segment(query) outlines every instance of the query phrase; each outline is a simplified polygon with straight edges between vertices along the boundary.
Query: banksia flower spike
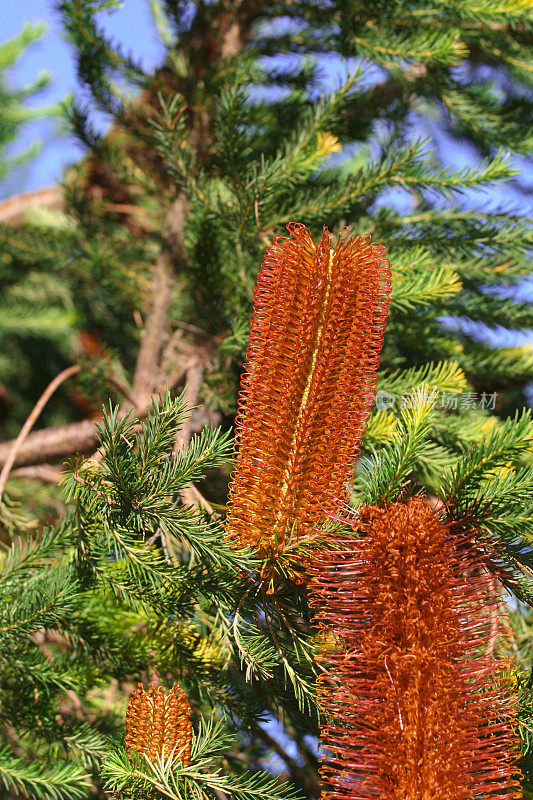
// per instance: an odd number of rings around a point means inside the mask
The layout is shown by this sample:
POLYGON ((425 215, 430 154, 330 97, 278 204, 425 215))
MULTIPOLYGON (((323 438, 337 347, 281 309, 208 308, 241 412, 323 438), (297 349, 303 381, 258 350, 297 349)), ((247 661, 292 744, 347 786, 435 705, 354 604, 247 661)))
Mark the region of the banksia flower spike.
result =
POLYGON ((192 733, 191 710, 185 693, 176 682, 166 696, 164 687, 151 685, 146 692, 140 682, 130 697, 126 714, 126 726, 125 749, 129 753, 133 748, 140 756, 144 755, 153 764, 159 757, 172 758, 186 766, 190 764, 192 733))
POLYGON ((300 541, 346 498, 346 485, 352 471, 371 408, 389 301, 390 273, 383 246, 370 242, 370 236, 341 236, 333 249, 327 228, 316 245, 306 227, 294 223, 288 226, 290 237, 277 239, 267 250, 256 283, 250 337, 237 414, 235 471, 230 489, 227 534, 238 546, 250 545, 263 556, 281 553, 294 535, 300 541))
POLYGON ((354 526, 357 537, 339 533, 338 548, 317 553, 310 588, 323 647, 319 660, 324 671, 319 680, 319 702, 324 721, 321 731, 323 800, 474 800, 500 800, 521 797, 517 769, 518 745, 515 729, 517 700, 509 676, 510 663, 493 655, 494 637, 504 628, 498 613, 500 601, 469 535, 441 522, 424 498, 363 509, 354 526))

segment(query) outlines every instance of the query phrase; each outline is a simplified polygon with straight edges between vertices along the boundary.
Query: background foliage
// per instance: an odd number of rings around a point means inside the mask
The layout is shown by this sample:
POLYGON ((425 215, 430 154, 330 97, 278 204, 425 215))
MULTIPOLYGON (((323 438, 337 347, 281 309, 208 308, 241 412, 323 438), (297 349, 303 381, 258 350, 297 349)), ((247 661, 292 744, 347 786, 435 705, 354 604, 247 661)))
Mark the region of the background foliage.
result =
MULTIPOLYGON (((175 0, 151 4, 167 57, 152 74, 106 36, 101 20, 117 4, 95 0, 65 0, 56 5, 72 47, 83 93, 64 106, 70 125, 87 152, 64 176, 59 209, 38 205, 19 217, 0 217, 2 434, 14 438, 43 388, 69 363, 83 366, 79 378, 59 387, 19 452, 2 502, 1 720, 0 776, 6 797, 103 797, 100 761, 107 754, 104 777, 113 788, 130 785, 123 753, 108 748, 107 734, 120 734, 126 696, 139 678, 183 682, 197 718, 220 718, 214 737, 237 737, 214 762, 225 776, 273 763, 293 787, 271 791, 317 794, 316 715, 313 704, 313 634, 303 592, 289 583, 275 597, 246 595, 245 573, 254 569, 253 555, 228 549, 221 528, 229 469, 229 439, 251 308, 251 293, 264 248, 292 219, 306 223, 317 236, 323 227, 369 233, 389 248, 394 292, 378 387, 396 401, 389 409, 374 407, 352 502, 387 500, 423 487, 450 503, 458 517, 477 527, 496 576, 513 595, 513 648, 522 668, 524 767, 527 777, 531 722, 528 690, 532 503, 531 420, 522 410, 533 371, 531 348, 496 346, 479 333, 533 328, 531 306, 516 293, 528 271, 529 225, 515 207, 489 208, 478 190, 518 181, 517 160, 530 154, 531 80, 531 12, 525 0, 342 2, 183 2, 175 0), (468 144, 472 163, 460 169, 442 162, 442 142, 468 144), (323 61, 335 53, 345 61, 333 90, 323 76, 323 61), (94 111, 105 112, 111 125, 104 137, 93 123, 94 111), (103 456, 82 461, 98 447, 93 418, 100 419, 103 456), (61 490, 58 469, 68 455, 72 458, 61 490), (187 419, 184 408, 199 406, 187 419)), ((30 113, 26 100, 41 84, 14 92, 4 73, 40 31, 28 28, 0 49, 0 143, 4 149, 30 113)), ((5 465, 12 443, 0 443, 0 463, 5 465)), ((258 782, 246 796, 266 796, 258 782)), ((3 149, 0 175, 11 166, 3 149)))

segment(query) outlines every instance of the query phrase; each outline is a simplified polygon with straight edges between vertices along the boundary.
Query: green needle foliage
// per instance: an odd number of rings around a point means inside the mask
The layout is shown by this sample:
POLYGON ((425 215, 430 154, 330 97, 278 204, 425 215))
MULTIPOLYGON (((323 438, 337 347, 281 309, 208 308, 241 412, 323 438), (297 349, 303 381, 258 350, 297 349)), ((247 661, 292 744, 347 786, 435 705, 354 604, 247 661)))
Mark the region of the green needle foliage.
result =
MULTIPOLYGON (((213 426, 193 438, 188 448, 172 456, 173 443, 187 415, 181 397, 153 403, 146 421, 109 409, 100 428, 102 460, 71 464, 65 474, 69 512, 59 525, 27 540, 15 542, 0 563, 1 721, 17 731, 15 751, 23 749, 28 760, 14 756, 13 743, 0 753, 0 767, 7 790, 43 797, 84 797, 94 771, 108 747, 104 736, 121 725, 124 706, 118 698, 119 718, 112 707, 102 714, 97 698, 114 681, 132 682, 156 669, 161 675, 185 681, 189 699, 202 714, 224 718, 241 744, 268 714, 290 713, 300 720, 312 713, 314 671, 309 633, 309 613, 298 589, 288 586, 280 597, 264 596, 263 621, 258 617, 257 586, 251 594, 249 579, 257 567, 251 552, 231 550, 218 520, 207 518, 183 504, 180 493, 193 479, 202 479, 229 456, 229 437, 213 426), (268 679, 269 692, 249 686, 250 679, 268 679), (48 773, 35 767, 35 761, 51 765, 48 773)), ((293 797, 295 786, 284 787, 267 775, 247 774, 248 766, 234 774, 226 769, 202 775, 213 759, 208 748, 226 746, 228 736, 219 725, 200 729, 193 753, 199 756, 183 773, 171 770, 171 762, 156 764, 130 762, 120 748, 107 760, 104 775, 112 789, 150 785, 176 798, 180 791, 226 791, 238 798, 293 797)))
MULTIPOLYGON (((189 798, 229 796, 241 800, 318 796, 315 636, 304 588, 285 575, 275 588, 263 579, 255 553, 230 548, 223 533, 238 382, 247 344, 253 286, 265 247, 292 219, 320 231, 367 233, 387 247, 392 267, 392 302, 374 405, 353 487, 353 507, 427 491, 458 523, 474 529, 495 578, 511 597, 512 651, 519 654, 524 785, 533 787, 530 668, 533 489, 533 426, 524 408, 533 374, 532 348, 495 344, 498 335, 533 328, 532 310, 521 293, 529 272, 530 222, 522 213, 526 188, 518 167, 531 154, 531 13, 528 0, 348 0, 151 1, 150 5, 166 56, 151 73, 106 34, 106 14, 131 12, 116 0, 58 0, 54 5, 70 42, 82 90, 64 111, 86 154, 63 175, 63 209, 38 208, 15 222, 0 218, 0 419, 5 440, 15 437, 42 391, 63 368, 78 362, 82 374, 52 396, 18 454, 0 505, 0 798, 189 798), (127 755, 122 745, 126 700, 138 681, 183 685, 193 709, 194 736, 191 766, 127 755), (96 111, 110 122, 106 134, 95 123, 96 111)), ((42 83, 14 92, 4 74, 42 29, 26 26, 21 36, 0 46, 0 177, 12 166, 5 149, 33 113, 26 102, 42 83)), ((2 442, 0 464, 13 444, 2 442)))

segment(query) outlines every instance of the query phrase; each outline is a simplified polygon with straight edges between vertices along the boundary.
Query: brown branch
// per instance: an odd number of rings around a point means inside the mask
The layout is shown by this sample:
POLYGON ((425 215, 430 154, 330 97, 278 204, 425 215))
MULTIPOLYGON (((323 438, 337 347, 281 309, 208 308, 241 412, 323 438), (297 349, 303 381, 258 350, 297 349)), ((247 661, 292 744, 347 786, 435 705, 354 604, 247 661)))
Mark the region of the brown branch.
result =
MULTIPOLYGON (((185 408, 190 411, 196 406, 201 388, 204 368, 197 360, 187 369, 185 380, 186 382, 184 394, 184 400, 185 408)), ((177 434, 174 447, 174 453, 179 452, 187 447, 191 437, 191 416, 189 416, 180 429, 177 434)))
MULTIPOLYGON (((133 409, 137 417, 146 416, 152 394, 156 390, 159 374, 158 361, 167 328, 172 288, 174 266, 184 260, 183 235, 188 203, 182 193, 174 202, 168 212, 164 226, 162 250, 156 264, 152 287, 151 305, 148 312, 135 372, 133 392, 113 375, 109 381, 128 399, 121 412, 133 409)), ((23 429, 20 441, 0 443, 0 465, 7 469, 7 475, 13 466, 24 467, 55 461, 78 453, 86 455, 92 453, 98 445, 98 435, 95 423, 89 420, 40 431, 28 436, 33 423, 28 420, 23 429)), ((179 373, 172 376, 174 382, 180 379, 179 373)))
MULTIPOLYGON (((14 467, 24 467, 62 460, 76 453, 84 455, 94 451, 98 443, 98 436, 95 423, 91 420, 82 420, 84 421, 46 429, 30 434, 18 450, 14 462, 14 467)), ((5 464, 12 447, 14 441, 8 441, 0 444, 0 466, 5 464)))
POLYGON ((185 503, 198 508, 206 512, 211 516, 218 518, 220 515, 216 513, 209 502, 201 493, 194 484, 190 483, 182 492, 182 498, 185 503))
MULTIPOLYGON (((186 382, 184 396, 185 407, 192 415, 192 410, 196 406, 201 388, 204 367, 197 361, 188 367, 186 374, 186 382)), ((212 509, 209 504, 192 483, 189 483, 182 488, 180 492, 181 500, 185 506, 206 510, 212 513, 212 509)), ((174 454, 178 453, 186 449, 191 437, 192 432, 191 427, 191 415, 184 422, 177 434, 174 447, 174 454)))
POLYGON ((165 376, 167 377, 161 382, 159 393, 162 394, 167 391, 171 393, 182 380, 186 374, 186 366, 178 366, 165 376))
POLYGON ((185 194, 181 193, 172 204, 167 214, 162 234, 162 248, 155 266, 152 283, 150 306, 148 310, 136 365, 133 383, 133 395, 138 405, 146 403, 157 385, 159 359, 168 325, 168 321, 174 278, 175 267, 185 261, 183 239, 188 203, 185 194))
POLYGON ((158 381, 160 394, 166 391, 172 391, 179 382, 184 378, 192 360, 198 356, 198 348, 182 339, 183 335, 181 330, 176 330, 170 338, 163 351, 159 368, 159 376, 158 381))
POLYGON ((90 485, 87 481, 82 478, 77 470, 72 472, 72 477, 76 483, 83 487, 88 489, 94 494, 103 499, 107 505, 114 507, 119 507, 121 504, 114 500, 107 495, 96 487, 90 485))
MULTIPOLYGON (((86 455, 92 454, 98 446, 98 433, 95 422, 91 420, 84 420, 79 422, 42 430, 30 434, 18 449, 13 467, 28 467, 63 460, 75 454, 86 455)), ((211 422, 218 423, 220 415, 203 406, 191 411, 191 416, 189 421, 191 433, 199 432, 203 427, 211 422)), ((5 464, 15 441, 10 440, 0 443, 0 468, 5 464)), ((135 408, 134 412, 137 418, 141 419, 147 415, 149 404, 141 408, 135 408)))
POLYGON ((11 474, 11 478, 20 478, 40 481, 43 483, 50 483, 58 485, 62 477, 62 471, 60 468, 46 464, 30 467, 24 467, 17 469, 12 469, 11 474))
POLYGON ((6 225, 17 226, 23 224, 28 211, 35 208, 49 208, 57 210, 61 210, 63 206, 63 189, 59 186, 54 186, 36 191, 16 195, 5 200, 0 203, 0 223, 6 225))
POLYGON ((79 373, 81 369, 80 365, 74 365, 64 370, 51 381, 38 400, 24 424, 17 437, 12 444, 10 450, 0 474, 0 501, 10 472, 16 460, 17 454, 49 399, 60 385, 75 374, 79 373))

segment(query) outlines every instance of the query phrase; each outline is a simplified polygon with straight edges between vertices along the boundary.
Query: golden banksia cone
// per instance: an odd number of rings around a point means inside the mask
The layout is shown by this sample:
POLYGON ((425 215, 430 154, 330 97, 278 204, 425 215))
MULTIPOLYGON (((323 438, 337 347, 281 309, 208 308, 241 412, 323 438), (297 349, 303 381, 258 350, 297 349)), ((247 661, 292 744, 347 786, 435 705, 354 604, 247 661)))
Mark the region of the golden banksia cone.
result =
POLYGON ((500 800, 521 797, 517 771, 516 698, 509 676, 513 669, 509 662, 492 654, 496 637, 505 630, 499 614, 499 598, 469 534, 455 532, 453 527, 440 521, 423 497, 401 503, 365 508, 353 524, 357 537, 339 533, 338 548, 317 553, 310 588, 312 604, 318 609, 316 619, 324 646, 319 659, 324 672, 319 679, 319 700, 324 721, 321 732, 323 800, 500 800))
POLYGON ((191 710, 185 693, 176 682, 166 696, 164 687, 151 685, 146 692, 140 682, 130 697, 126 714, 126 727, 125 748, 128 752, 133 749, 140 755, 144 755, 151 763, 163 756, 167 758, 171 757, 185 766, 190 764, 192 733, 191 710))
POLYGON ((280 553, 296 531, 299 540, 310 532, 322 518, 336 510, 346 495, 346 488, 370 413, 389 303, 390 273, 383 246, 370 242, 370 236, 341 236, 333 249, 327 228, 316 245, 306 227, 293 223, 287 227, 291 236, 276 239, 266 252, 256 283, 249 345, 241 387, 237 417, 235 471, 230 489, 227 534, 239 546, 250 545, 262 555, 280 553))

